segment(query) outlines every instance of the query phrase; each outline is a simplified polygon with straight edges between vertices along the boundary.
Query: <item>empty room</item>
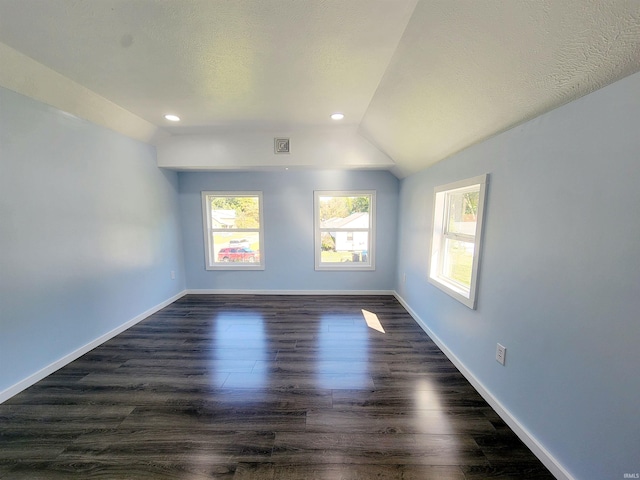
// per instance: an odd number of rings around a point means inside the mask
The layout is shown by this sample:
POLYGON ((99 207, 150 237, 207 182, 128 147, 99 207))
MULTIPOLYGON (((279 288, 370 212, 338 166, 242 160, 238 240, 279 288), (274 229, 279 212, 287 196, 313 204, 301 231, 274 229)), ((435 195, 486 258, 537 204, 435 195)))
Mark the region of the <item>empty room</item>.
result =
POLYGON ((0 0, 0 479, 451 480, 517 479, 610 480, 640 478, 640 27, 640 1, 627 0, 0 0))

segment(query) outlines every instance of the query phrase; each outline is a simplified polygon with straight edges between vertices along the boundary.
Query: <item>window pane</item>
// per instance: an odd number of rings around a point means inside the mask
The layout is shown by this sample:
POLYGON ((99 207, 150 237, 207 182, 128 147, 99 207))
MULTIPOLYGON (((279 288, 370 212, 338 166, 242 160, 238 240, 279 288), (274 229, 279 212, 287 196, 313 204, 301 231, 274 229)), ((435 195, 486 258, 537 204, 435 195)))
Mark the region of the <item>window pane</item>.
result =
POLYGON ((235 196, 231 197, 208 196, 211 203, 212 229, 232 229, 236 228, 243 229, 260 227, 259 214, 259 200, 258 196, 240 197, 235 196))
POLYGON ((483 211, 486 198, 488 174, 479 176, 436 187, 434 191, 433 232, 430 257, 429 282, 473 310, 476 308, 478 282, 477 277, 482 238, 482 225, 483 211))
POLYGON ((214 231, 212 235, 213 244, 214 262, 219 263, 259 263, 260 259, 260 251, 259 232, 248 232, 238 233, 214 231))
POLYGON ((335 231, 333 232, 322 232, 321 237, 321 262, 328 262, 332 263, 345 262, 368 262, 369 242, 369 232, 357 231, 335 231))
POLYGON ((443 258, 443 264, 442 275, 448 279, 466 287, 471 287, 472 269, 474 250, 474 243, 458 241, 459 240, 446 239, 443 258))
POLYGON ((340 227, 365 228, 369 228, 369 212, 370 200, 369 196, 320 196, 320 216, 321 228, 340 227))
POLYGON ((210 270, 264 270, 263 234, 261 226, 261 212, 262 192, 210 192, 202 191, 203 221, 205 239, 205 269, 210 270))
POLYGON ((373 270, 375 267, 373 247, 375 214, 375 191, 316 191, 314 199, 315 252, 316 270, 373 270))
POLYGON ((479 184, 473 191, 451 192, 447 194, 447 220, 446 231, 450 233, 457 233, 469 235, 475 235, 476 227, 479 196, 479 184))

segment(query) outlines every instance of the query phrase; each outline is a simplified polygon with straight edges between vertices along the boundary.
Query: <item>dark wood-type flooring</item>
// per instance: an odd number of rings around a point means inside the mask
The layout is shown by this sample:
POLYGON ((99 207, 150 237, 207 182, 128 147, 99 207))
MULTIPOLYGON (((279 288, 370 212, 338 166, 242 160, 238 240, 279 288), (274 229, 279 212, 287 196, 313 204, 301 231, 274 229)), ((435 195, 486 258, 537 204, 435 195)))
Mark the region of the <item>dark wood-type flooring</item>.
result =
POLYGON ((551 475, 480 396, 392 296, 298 296, 188 295, 0 405, 0 479, 185 479, 335 480, 402 479, 408 480, 553 479, 551 475), (365 326, 361 308, 377 314, 387 333, 382 333, 365 326))

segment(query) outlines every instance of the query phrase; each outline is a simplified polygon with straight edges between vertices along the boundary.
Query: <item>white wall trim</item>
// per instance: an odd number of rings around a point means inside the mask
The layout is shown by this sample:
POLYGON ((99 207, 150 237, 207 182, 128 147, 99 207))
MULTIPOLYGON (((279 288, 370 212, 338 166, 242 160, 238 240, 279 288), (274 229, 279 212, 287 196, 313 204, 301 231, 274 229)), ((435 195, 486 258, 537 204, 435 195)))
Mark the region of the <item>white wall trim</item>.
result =
POLYGON ((394 292, 394 296, 402 305, 418 324, 429 336, 472 385, 485 400, 508 425, 516 434, 530 449, 534 454, 550 471, 558 480, 576 480, 549 451, 519 422, 517 418, 494 397, 491 393, 465 366, 462 362, 446 345, 427 325, 420 317, 397 292, 394 292))
POLYGON ((254 290, 232 289, 187 289, 186 294, 226 294, 271 295, 395 295, 394 290, 254 290))
POLYGON ((185 290, 151 308, 133 318, 112 330, 100 336, 92 341, 59 359, 31 375, 8 388, 0 392, 0 404, 36 383, 42 379, 75 360, 103 343, 107 341, 172 303, 184 296, 187 292, 185 290))

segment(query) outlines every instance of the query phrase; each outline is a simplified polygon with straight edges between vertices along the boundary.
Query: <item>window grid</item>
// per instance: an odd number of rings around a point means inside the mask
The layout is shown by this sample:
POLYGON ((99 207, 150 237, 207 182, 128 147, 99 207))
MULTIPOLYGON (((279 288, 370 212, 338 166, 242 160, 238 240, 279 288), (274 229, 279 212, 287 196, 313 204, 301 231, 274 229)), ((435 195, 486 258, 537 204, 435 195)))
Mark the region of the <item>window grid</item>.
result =
POLYGON ((202 194, 203 224, 205 247, 205 269, 210 270, 264 270, 263 237, 263 209, 262 192, 236 192, 206 191, 202 194), (229 204, 226 208, 213 209, 212 204, 215 200, 229 204))
POLYGON ((434 216, 429 279, 431 283, 471 308, 476 307, 477 275, 479 262, 480 246, 487 174, 436 188, 434 194, 434 216))
POLYGON ((369 190, 365 191, 316 191, 314 197, 315 249, 315 270, 375 270, 374 228, 375 224, 375 191, 369 190), (341 199, 349 199, 355 203, 366 199, 368 206, 366 212, 362 206, 335 218, 322 218, 322 203, 335 200, 339 203, 341 199), (348 222, 350 217, 354 217, 354 223, 359 223, 363 221, 362 215, 357 214, 368 214, 366 227, 359 226, 339 225, 341 221, 348 222), (333 221, 333 225, 326 224, 333 221), (331 248, 334 252, 328 252, 331 248), (355 220, 359 215, 359 219, 355 220))

